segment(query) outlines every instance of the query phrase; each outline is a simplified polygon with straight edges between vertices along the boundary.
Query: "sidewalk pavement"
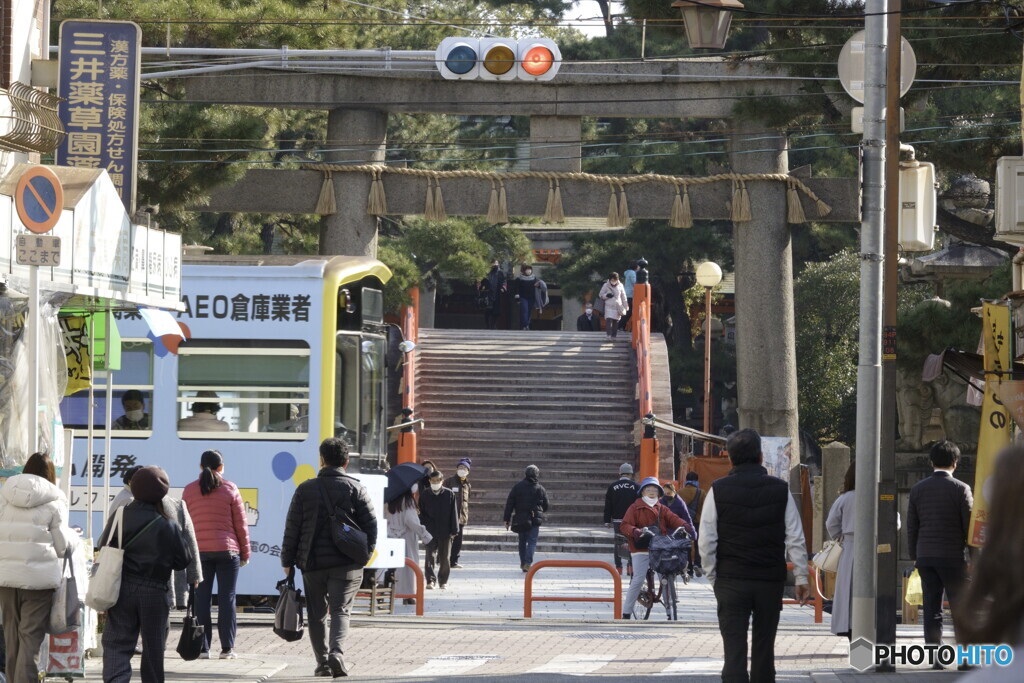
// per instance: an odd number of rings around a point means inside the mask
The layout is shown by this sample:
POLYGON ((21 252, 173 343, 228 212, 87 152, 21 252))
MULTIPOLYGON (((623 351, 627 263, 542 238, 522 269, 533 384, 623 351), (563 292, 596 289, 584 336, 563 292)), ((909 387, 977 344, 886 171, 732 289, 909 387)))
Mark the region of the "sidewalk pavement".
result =
MULTIPOLYGON (((710 585, 699 579, 679 588, 680 622, 668 622, 656 606, 649 622, 612 620, 610 603, 535 603, 534 619, 522 618, 523 576, 514 553, 473 552, 463 558, 466 568, 453 570, 447 591, 426 591, 425 617, 414 617, 411 607, 400 607, 400 614, 380 617, 354 617, 345 650, 353 681, 439 681, 455 677, 463 681, 569 681, 585 676, 620 682, 653 675, 660 680, 710 682, 720 679, 722 650, 710 585)), ((166 658, 167 681, 218 682, 298 681, 312 678, 314 661, 307 637, 289 644, 272 634, 272 614, 241 614, 236 647, 240 659, 183 662, 174 651, 181 624, 173 625, 166 658)), ((848 667, 848 642, 829 633, 828 623, 814 624, 811 609, 785 605, 775 649, 779 682, 856 683, 896 680, 949 683, 958 673, 909 668, 897 674, 856 674, 848 667)), ((612 583, 609 573, 591 569, 545 569, 536 575, 537 594, 609 595, 612 583)), ((921 641, 921 629, 917 625, 898 628, 899 642, 921 641)), ((536 559, 578 559, 578 555, 538 555, 536 559)), ((91 663, 90 676, 99 665, 91 663)))

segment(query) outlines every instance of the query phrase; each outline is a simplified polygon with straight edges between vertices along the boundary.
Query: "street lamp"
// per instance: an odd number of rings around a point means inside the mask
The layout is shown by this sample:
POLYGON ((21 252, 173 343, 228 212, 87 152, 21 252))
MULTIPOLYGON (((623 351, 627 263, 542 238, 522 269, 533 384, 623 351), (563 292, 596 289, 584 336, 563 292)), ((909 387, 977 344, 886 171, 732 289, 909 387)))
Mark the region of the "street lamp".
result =
POLYGON ((705 355, 704 419, 704 433, 711 433, 711 312, 711 297, 713 288, 722 281, 722 271, 719 265, 710 261, 706 261, 698 266, 696 270, 696 279, 698 284, 705 288, 705 333, 704 337, 705 355))
POLYGON ((742 9, 744 5, 737 0, 676 0, 671 6, 680 8, 689 45, 693 49, 707 48, 720 50, 724 49, 731 22, 733 10, 742 9))

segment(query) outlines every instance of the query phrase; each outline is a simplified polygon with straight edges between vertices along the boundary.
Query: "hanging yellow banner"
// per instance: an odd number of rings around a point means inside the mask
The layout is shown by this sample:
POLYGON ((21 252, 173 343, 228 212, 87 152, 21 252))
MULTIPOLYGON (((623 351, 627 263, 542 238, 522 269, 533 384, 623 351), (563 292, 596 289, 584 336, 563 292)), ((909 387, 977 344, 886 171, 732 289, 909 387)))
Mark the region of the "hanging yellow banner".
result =
POLYGON ((977 455, 974 494, 974 505, 971 516, 968 541, 971 546, 980 547, 985 543, 989 503, 987 494, 996 454, 1011 442, 1013 420, 1000 395, 998 387, 1003 374, 1010 371, 1013 356, 1009 306, 1002 304, 984 303, 982 309, 984 352, 984 366, 986 377, 977 455))
POLYGON ((91 316, 68 316, 59 318, 68 370, 68 382, 65 395, 69 395, 89 387, 91 378, 90 371, 91 364, 90 360, 91 346, 90 336, 91 326, 91 316))

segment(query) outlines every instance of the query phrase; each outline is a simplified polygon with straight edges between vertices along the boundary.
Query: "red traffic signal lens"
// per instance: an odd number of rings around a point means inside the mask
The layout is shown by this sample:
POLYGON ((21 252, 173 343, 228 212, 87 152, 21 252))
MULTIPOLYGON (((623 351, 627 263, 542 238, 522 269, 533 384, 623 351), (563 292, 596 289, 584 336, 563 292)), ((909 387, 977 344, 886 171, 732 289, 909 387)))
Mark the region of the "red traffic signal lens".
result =
POLYGON ((506 45, 496 45, 487 51, 483 63, 483 67, 490 73, 496 75, 501 75, 506 74, 514 68, 515 64, 515 54, 511 48, 506 45))
POLYGON ((546 73, 552 68, 554 61, 554 56, 552 52, 549 48, 537 45, 531 48, 526 52, 523 58, 522 65, 524 71, 533 76, 540 76, 546 73))

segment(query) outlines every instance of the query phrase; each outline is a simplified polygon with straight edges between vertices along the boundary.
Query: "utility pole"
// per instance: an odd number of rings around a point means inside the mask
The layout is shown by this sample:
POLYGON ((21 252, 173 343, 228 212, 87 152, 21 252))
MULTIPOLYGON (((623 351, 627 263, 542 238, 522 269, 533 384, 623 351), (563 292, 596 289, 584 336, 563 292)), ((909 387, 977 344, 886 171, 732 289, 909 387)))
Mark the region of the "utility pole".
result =
POLYGON ((885 206, 883 202, 885 183, 883 168, 885 158, 883 109, 885 103, 886 65, 885 61, 887 30, 884 0, 866 0, 865 23, 864 133, 861 145, 863 182, 862 189, 861 269, 859 354, 857 392, 855 527, 858 531, 854 540, 854 564, 851 613, 852 640, 864 639, 873 643, 875 636, 875 585, 877 550, 877 518, 881 397, 882 267, 885 206))
MULTIPOLYGON (((876 589, 876 628, 875 643, 892 644, 896 641, 897 577, 897 494, 895 469, 896 397, 896 350, 900 190, 900 96, 902 88, 901 0, 889 0, 887 19, 887 74, 885 132, 885 242, 884 267, 881 437, 879 451, 878 545, 876 589)), ((875 671, 888 672, 896 670, 891 660, 878 665, 875 671)))

